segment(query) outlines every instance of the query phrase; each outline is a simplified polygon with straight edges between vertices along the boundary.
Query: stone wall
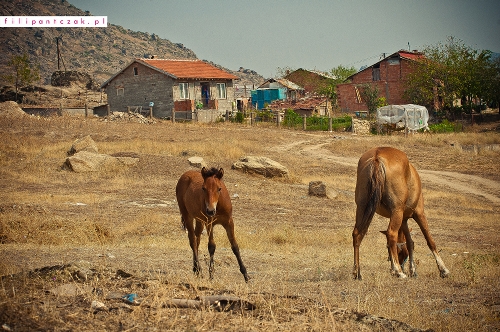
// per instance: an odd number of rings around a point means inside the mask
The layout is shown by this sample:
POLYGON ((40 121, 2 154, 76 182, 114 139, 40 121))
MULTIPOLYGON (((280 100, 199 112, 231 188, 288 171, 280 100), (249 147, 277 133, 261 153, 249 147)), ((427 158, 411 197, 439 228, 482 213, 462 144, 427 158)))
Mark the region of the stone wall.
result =
POLYGON ((149 109, 149 103, 154 102, 153 115, 158 118, 162 118, 169 117, 174 107, 173 98, 173 88, 174 80, 171 78, 141 64, 134 63, 113 79, 106 87, 106 91, 111 112, 127 112, 127 106, 142 106, 142 109, 149 109), (137 67, 137 75, 134 75, 133 67, 137 67))
POLYGON ((353 133, 360 135, 370 135, 371 131, 371 125, 369 121, 367 120, 361 120, 353 118, 352 123, 353 133))

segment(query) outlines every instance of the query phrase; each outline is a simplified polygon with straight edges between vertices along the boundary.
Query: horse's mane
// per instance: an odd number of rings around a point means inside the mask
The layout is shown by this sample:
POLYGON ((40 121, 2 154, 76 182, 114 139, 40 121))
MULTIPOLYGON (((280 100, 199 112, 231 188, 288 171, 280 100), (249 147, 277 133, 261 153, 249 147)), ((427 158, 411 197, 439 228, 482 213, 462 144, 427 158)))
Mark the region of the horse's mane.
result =
POLYGON ((215 167, 213 167, 209 169, 207 168, 205 168, 204 174, 206 177, 210 177, 215 175, 218 174, 219 171, 220 170, 215 167))

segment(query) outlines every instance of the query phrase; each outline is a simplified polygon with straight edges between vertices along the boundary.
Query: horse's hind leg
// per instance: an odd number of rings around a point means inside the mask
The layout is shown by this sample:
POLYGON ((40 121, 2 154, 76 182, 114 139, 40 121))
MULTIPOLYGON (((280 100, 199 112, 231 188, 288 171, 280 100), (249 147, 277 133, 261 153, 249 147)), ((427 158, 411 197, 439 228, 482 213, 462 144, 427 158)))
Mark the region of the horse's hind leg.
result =
POLYGON ((232 221, 232 219, 230 219, 227 225, 224 225, 232 250, 238 262, 240 271, 243 275, 246 282, 250 279, 247 273, 246 267, 245 267, 240 255, 239 247, 235 238, 234 229, 234 225, 232 221))
POLYGON ((423 207, 421 207, 414 213, 413 218, 419 226, 426 240, 428 246, 434 256, 437 265, 440 272, 440 276, 443 278, 448 276, 450 272, 446 267, 443 261, 439 255, 434 241, 430 233, 426 217, 423 211, 423 207))
POLYGON ((387 245, 389 252, 391 264, 391 272, 400 278, 406 278, 406 276, 402 270, 399 260, 398 255, 398 250, 397 246, 399 229, 402 227, 403 217, 403 211, 396 209, 395 208, 392 212, 386 236, 387 236, 387 245))
MULTIPOLYGON (((414 243, 411 237, 411 235, 407 222, 408 219, 405 219, 402 224, 401 228, 405 236, 406 245, 407 251, 408 249, 409 270, 409 275, 412 277, 417 277, 416 269, 414 261, 414 243)), ((404 261, 402 264, 401 264, 403 268, 404 261)))
POLYGON ((372 220, 369 220, 365 223, 363 223, 363 216, 365 208, 363 204, 358 204, 356 212, 356 223, 353 230, 352 235, 353 240, 354 256, 354 262, 353 273, 354 279, 363 280, 360 272, 359 253, 359 248, 362 241, 367 231, 368 227, 372 220))

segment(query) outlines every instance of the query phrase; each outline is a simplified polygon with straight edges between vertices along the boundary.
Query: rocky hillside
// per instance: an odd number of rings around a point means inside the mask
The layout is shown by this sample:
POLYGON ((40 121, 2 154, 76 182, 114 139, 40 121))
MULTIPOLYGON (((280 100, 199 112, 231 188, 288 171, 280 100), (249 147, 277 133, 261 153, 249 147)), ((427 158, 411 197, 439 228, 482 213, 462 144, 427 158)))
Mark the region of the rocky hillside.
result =
MULTIPOLYGON (((40 65, 41 79, 40 84, 49 84, 52 73, 58 70, 66 71, 78 71, 88 74, 98 84, 103 82, 133 59, 147 57, 154 55, 163 58, 197 58, 195 53, 181 44, 172 42, 149 33, 133 31, 109 22, 109 27, 96 29, 90 28, 0 28, 0 70, 5 74, 7 67, 7 63, 13 55, 20 55, 27 51, 31 60, 36 62, 40 65), (59 39, 59 58, 57 47, 57 39, 59 39)), ((65 0, 15 0, 11 1, 0 1, 0 16, 22 15, 29 16, 79 16, 92 15, 92 13, 83 11, 75 7, 65 0)), ((241 78, 240 84, 258 84, 265 79, 253 71, 240 68, 236 71, 227 70, 241 78)), ((1 80, 1 86, 7 83, 1 80)))

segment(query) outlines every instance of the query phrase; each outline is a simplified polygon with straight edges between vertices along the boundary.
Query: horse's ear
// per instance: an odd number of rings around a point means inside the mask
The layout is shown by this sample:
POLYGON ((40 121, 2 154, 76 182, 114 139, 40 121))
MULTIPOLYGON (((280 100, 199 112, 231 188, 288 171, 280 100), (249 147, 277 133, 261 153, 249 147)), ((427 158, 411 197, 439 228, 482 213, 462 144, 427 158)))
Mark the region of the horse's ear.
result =
POLYGON ((216 176, 218 179, 222 179, 223 175, 224 175, 224 171, 223 168, 220 168, 216 176))
POLYGON ((206 173, 207 171, 206 167, 202 167, 201 172, 202 177, 204 178, 206 177, 206 173))

